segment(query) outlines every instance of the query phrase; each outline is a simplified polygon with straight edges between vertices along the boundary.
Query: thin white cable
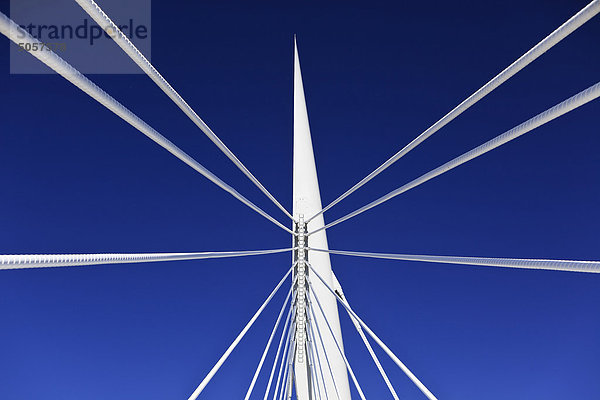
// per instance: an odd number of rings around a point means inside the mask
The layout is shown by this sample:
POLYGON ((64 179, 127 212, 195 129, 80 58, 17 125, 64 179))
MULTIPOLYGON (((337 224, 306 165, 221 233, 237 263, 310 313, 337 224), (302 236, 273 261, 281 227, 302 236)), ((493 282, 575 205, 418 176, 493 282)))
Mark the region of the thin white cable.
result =
POLYGON ((285 347, 279 367, 277 379, 275 388, 273 394, 273 400, 281 399, 281 395, 280 384, 282 387, 286 385, 284 382, 286 373, 285 368, 287 364, 289 358, 288 353, 291 351, 293 339, 292 337, 291 339, 289 334, 295 329, 296 324, 295 321, 292 325, 292 331, 288 331, 288 336, 286 339, 285 347))
POLYGON ((321 380, 314 378, 312 379, 315 383, 318 394, 319 399, 323 398, 323 392, 325 392, 324 396, 326 400, 328 398, 327 393, 324 377, 320 361, 316 355, 316 343, 314 340, 314 336, 312 333, 312 324, 315 322, 309 317, 310 313, 307 317, 308 321, 308 340, 310 347, 310 353, 315 370, 316 370, 318 364, 319 371, 321 380))
POLYGON ((228 348, 191 395, 187 400, 196 400, 201 393, 220 368, 248 331, 269 303, 279 289, 293 270, 294 266, 292 266, 286 273, 264 302, 228 348))
POLYGON ((38 254, 0 255, 0 270, 54 267, 70 267, 109 264, 123 264, 149 262, 172 261, 190 260, 262 255, 286 252, 294 249, 285 249, 242 251, 208 252, 176 253, 111 253, 89 254, 38 254))
POLYGON ((155 68, 150 62, 122 32, 119 28, 93 0, 75 0, 83 9, 100 27, 106 31, 109 35, 117 44, 145 73, 188 117, 198 128, 202 130, 211 141, 244 173, 270 200, 292 220, 294 219, 290 214, 261 183, 235 155, 207 125, 178 93, 155 68))
POLYGON ((308 264, 310 269, 333 295, 338 301, 347 311, 351 315, 352 315, 375 341, 384 351, 409 378, 429 400, 438 400, 424 385, 388 347, 375 334, 358 316, 354 311, 343 302, 341 300, 330 286, 315 270, 310 264, 308 264))
POLYGON ((287 394, 288 389, 289 377, 288 377, 295 355, 295 345, 296 341, 294 336, 290 342, 290 348, 287 355, 284 366, 284 374, 283 376, 281 390, 277 399, 282 400, 287 394))
POLYGON ((314 218, 328 210, 357 190, 436 132, 487 95, 566 37, 600 12, 600 0, 594 0, 527 52, 448 113, 418 136, 411 142, 376 169, 316 214, 306 221, 307 224, 314 218))
MULTIPOLYGON (((320 385, 316 377, 317 376, 315 371, 316 369, 315 360, 312 354, 312 350, 307 351, 307 357, 309 364, 309 368, 311 379, 312 398, 315 399, 321 400, 321 394, 320 385)), ((312 345, 307 341, 308 346, 312 345)))
MULTIPOLYGON (((277 329, 280 323, 282 317, 291 295, 296 281, 296 278, 291 286, 285 299, 283 303, 280 311, 274 326, 268 340, 252 379, 251 383, 249 387, 245 396, 244 400, 248 400, 251 395, 257 379, 261 370, 266 357, 269 350, 277 329)), ((288 316, 291 315, 291 306, 288 313, 288 316)))
MULTIPOLYGON (((48 49, 43 51, 30 51, 32 55, 101 104, 179 159, 250 208, 262 216, 293 235, 293 232, 231 187, 154 129, 132 112, 104 91, 64 60, 52 51, 48 49)), ((41 43, 4 14, 0 12, 0 32, 15 43, 25 43, 36 44, 35 49, 41 43)))
MULTIPOLYGON (((351 376, 354 385, 358 392, 361 399, 366 400, 364 394, 356 377, 344 352, 340 346, 323 309, 317 296, 313 289, 309 291, 309 296, 312 295, 316 301, 320 311, 333 338, 337 348, 341 355, 351 376)), ((313 317, 316 321, 314 310, 310 307, 313 317)), ((310 278, 308 278, 308 282, 311 289, 312 289, 312 284, 310 278)), ((317 329, 319 329, 318 323, 317 325, 317 329)))
MULTIPOLYGON (((292 400, 292 396, 294 392, 294 383, 296 380, 296 371, 294 368, 294 362, 290 360, 290 375, 288 381, 288 389, 286 389, 287 394, 287 398, 288 400, 292 400)), ((296 354, 295 350, 294 349, 294 358, 296 354)))
POLYGON ((359 323, 354 320, 354 318, 351 318, 356 329, 368 350, 368 351, 376 366, 380 374, 384 380, 392 396, 396 400, 400 400, 388 377, 380 362, 368 340, 361 328, 359 323))
MULTIPOLYGON (((295 320, 287 334, 285 346, 278 372, 278 375, 275 388, 272 399, 275 400, 280 398, 280 384, 284 386, 283 380, 286 378, 284 377, 282 381, 282 373, 285 375, 284 368, 287 364, 289 357, 288 353, 291 351, 293 341, 294 341, 293 335, 289 335, 295 330, 296 325, 295 320)), ((295 316, 296 311, 295 309, 294 314, 295 316)))
MULTIPOLYGON (((284 341, 287 343, 287 338, 289 337, 290 331, 287 329, 290 328, 290 322, 295 315, 295 308, 291 306, 290 310, 292 313, 288 315, 281 336, 278 347, 272 366, 267 386, 264 395, 263 400, 267 400, 273 380, 274 374, 284 341)), ((285 358, 285 353, 281 356, 285 358)))
MULTIPOLYGON (((292 399, 293 389, 293 383, 295 380, 295 372, 293 364, 293 361, 290 361, 289 367, 288 365, 289 371, 288 378, 286 383, 286 387, 285 391, 287 400, 291 400, 292 399)), ((295 354, 295 349, 294 351, 294 356, 295 354)))
MULTIPOLYGON (((323 350, 323 354, 325 355, 325 359, 327 363, 329 371, 334 387, 337 400, 340 400, 339 392, 334 377, 329 361, 328 356, 325 350, 320 332, 318 332, 321 345, 321 347, 323 350)), ((327 390, 327 385, 325 385, 324 375, 322 371, 322 366, 321 362, 317 356, 321 372, 320 374, 323 381, 323 385, 325 388, 325 397, 329 399, 329 394, 327 390)), ((310 328, 309 332, 315 345, 315 352, 317 352, 316 345, 316 337, 314 333, 314 329, 310 328)))
MULTIPOLYGON (((311 329, 308 327, 309 319, 307 315, 306 320, 307 320, 305 325, 307 334, 305 335, 307 336, 305 341, 306 349, 306 358, 310 375, 310 384, 312 399, 317 399, 317 380, 315 379, 316 375, 315 370, 315 361, 312 355, 312 349, 313 349, 309 334, 308 333, 308 329, 311 329)), ((320 400, 320 391, 319 394, 319 400, 320 400)))
MULTIPOLYGON (((294 380, 294 365, 291 361, 290 363, 287 368, 288 368, 289 373, 286 381, 285 382, 285 392, 284 390, 285 395, 284 395, 287 400, 292 400, 292 395, 293 387, 292 387, 294 380)), ((296 354, 296 352, 294 349, 294 354, 296 354)))
MULTIPOLYGON (((366 347, 377 368, 379 372, 386 384, 392 396, 395 400, 399 400, 399 398, 379 360, 362 329, 359 323, 353 317, 350 313, 349 315, 351 320, 354 326, 366 347)), ((336 290, 336 294, 340 297, 341 300, 345 302, 348 307, 351 308, 343 291, 336 276, 333 273, 333 285, 336 290)))
POLYGON ((451 256, 419 255, 378 253, 331 250, 314 249, 312 247, 310 250, 334 254, 359 257, 425 262, 482 266, 501 267, 527 269, 535 269, 576 272, 600 273, 600 261, 548 260, 550 259, 530 259, 496 258, 473 257, 451 256))
POLYGON ((496 148, 529 132, 599 97, 600 95, 600 83, 597 83, 547 110, 535 116, 521 124, 448 162, 370 203, 314 231, 309 233, 309 235, 328 228, 347 220, 370 209, 387 201, 390 199, 457 167, 496 148))
POLYGON ((312 394, 312 398, 320 400, 320 391, 321 390, 317 391, 318 383, 316 379, 315 368, 315 361, 312 355, 312 345, 309 338, 306 340, 307 348, 307 360, 309 368, 311 383, 312 394))

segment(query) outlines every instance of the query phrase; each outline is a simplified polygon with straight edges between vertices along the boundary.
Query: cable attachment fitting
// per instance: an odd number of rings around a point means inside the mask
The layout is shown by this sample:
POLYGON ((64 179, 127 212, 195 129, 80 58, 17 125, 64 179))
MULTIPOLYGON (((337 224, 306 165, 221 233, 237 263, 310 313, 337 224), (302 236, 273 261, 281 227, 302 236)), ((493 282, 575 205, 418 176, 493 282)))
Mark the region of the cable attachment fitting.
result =
POLYGON ((306 339, 306 315, 307 287, 306 276, 307 246, 307 233, 306 224, 304 221, 304 216, 300 214, 296 227, 296 267, 297 289, 296 333, 295 331, 296 343, 296 361, 303 364, 305 359, 306 339))

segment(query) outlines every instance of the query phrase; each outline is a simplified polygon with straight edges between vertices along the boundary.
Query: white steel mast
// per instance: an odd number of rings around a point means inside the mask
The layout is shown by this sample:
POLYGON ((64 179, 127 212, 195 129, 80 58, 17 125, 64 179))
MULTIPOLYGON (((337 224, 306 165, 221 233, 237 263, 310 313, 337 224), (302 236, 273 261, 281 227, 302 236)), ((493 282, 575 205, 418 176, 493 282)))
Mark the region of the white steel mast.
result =
MULTIPOLYGON (((296 40, 294 39, 295 54, 294 61, 294 113, 293 172, 293 215, 296 222, 295 231, 313 232, 324 226, 323 215, 317 215, 307 226, 303 226, 303 219, 314 215, 320 211, 322 206, 308 118, 296 40)), ((314 310, 315 320, 308 322, 319 325, 322 336, 322 342, 313 343, 317 358, 324 366, 327 358, 331 366, 332 373, 324 376, 324 388, 328 394, 339 392, 340 400, 350 400, 350 390, 345 363, 332 335, 329 331, 323 316, 319 310, 314 310)), ((307 302, 302 301, 301 290, 308 290, 307 284, 305 289, 299 287, 296 318, 296 351, 294 357, 294 378, 297 397, 300 400, 312 399, 312 391, 307 353, 307 328, 304 323, 308 314, 305 309, 307 302)), ((319 280, 312 281, 312 288, 321 302, 324 312, 343 351, 342 338, 336 299, 319 280)), ((324 252, 315 252, 310 251, 307 256, 311 264, 329 284, 333 284, 332 272, 329 254, 324 252)), ((307 235, 299 235, 297 243, 321 249, 328 249, 327 235, 325 230, 321 230, 307 239, 307 235)), ((303 255, 296 252, 297 263, 295 274, 300 277, 304 274, 309 275, 308 267, 304 267, 303 255)))

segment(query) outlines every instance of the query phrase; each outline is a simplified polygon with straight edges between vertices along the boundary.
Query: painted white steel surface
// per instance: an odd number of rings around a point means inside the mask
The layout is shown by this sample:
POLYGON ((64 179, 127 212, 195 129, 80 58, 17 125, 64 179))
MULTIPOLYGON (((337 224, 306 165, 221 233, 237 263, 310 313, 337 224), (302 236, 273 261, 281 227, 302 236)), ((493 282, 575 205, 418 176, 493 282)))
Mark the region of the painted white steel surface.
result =
MULTIPOLYGON (((399 400, 399 398, 389 379, 378 358, 357 320, 350 315, 352 321, 356 329, 367 349, 370 355, 377 367, 390 392, 394 400, 399 400)), ((340 299, 344 302, 347 307, 350 307, 343 291, 340 284, 335 275, 332 272, 333 282, 333 288, 335 292, 339 295, 340 299)))
MULTIPOLYGON (((294 80, 294 148, 293 171, 293 211, 294 219, 298 220, 300 215, 309 216, 313 215, 320 211, 322 207, 305 99, 297 47, 295 43, 294 80)), ((320 313, 316 313, 317 317, 315 323, 319 325, 323 334, 324 348, 317 346, 317 356, 323 365, 325 361, 324 350, 328 356, 340 395, 341 400, 347 400, 351 398, 347 373, 345 363, 337 348, 333 337, 327 328, 326 322, 320 313)), ((313 289, 321 301, 322 306, 340 346, 343 348, 343 344, 336 300, 323 284, 317 280, 313 280, 313 289)), ((308 259, 310 263, 329 284, 333 284, 329 254, 321 252, 309 252, 308 259)), ((305 364, 300 365, 295 363, 295 369, 297 382, 298 398, 302 400, 309 399, 306 369, 305 364)), ((328 249, 327 236, 324 230, 310 236, 308 245, 320 249, 328 249)), ((319 215, 308 224, 308 231, 314 231, 324 226, 323 216, 319 215)), ((325 384, 328 393, 334 393, 335 389, 331 377, 325 376, 325 384)))
POLYGON ((359 323, 362 327, 392 360, 422 392, 429 400, 438 400, 431 392, 387 346, 358 316, 348 305, 335 295, 335 293, 330 284, 326 282, 314 268, 309 264, 310 271, 317 277, 319 281, 323 282, 326 288, 342 305, 353 319, 359 323))

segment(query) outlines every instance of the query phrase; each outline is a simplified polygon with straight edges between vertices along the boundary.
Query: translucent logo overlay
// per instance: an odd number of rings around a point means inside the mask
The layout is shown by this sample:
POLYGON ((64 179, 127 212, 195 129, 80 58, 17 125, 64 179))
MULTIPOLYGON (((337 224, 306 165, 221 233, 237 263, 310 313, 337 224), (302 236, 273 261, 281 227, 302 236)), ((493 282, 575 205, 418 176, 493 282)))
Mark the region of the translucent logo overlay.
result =
MULTIPOLYGON (((141 70, 118 46, 111 38, 117 34, 113 26, 99 26, 74 0, 12 0, 10 4, 10 18, 21 28, 17 33, 17 39, 24 38, 19 43, 10 45, 10 74, 51 74, 55 73, 30 54, 37 51, 46 52, 51 50, 84 74, 143 74, 141 70), (29 36, 35 37, 40 43, 31 43, 25 39, 29 36)), ((101 5, 103 10, 138 49, 150 60, 151 56, 151 0, 102 0, 101 5)))

